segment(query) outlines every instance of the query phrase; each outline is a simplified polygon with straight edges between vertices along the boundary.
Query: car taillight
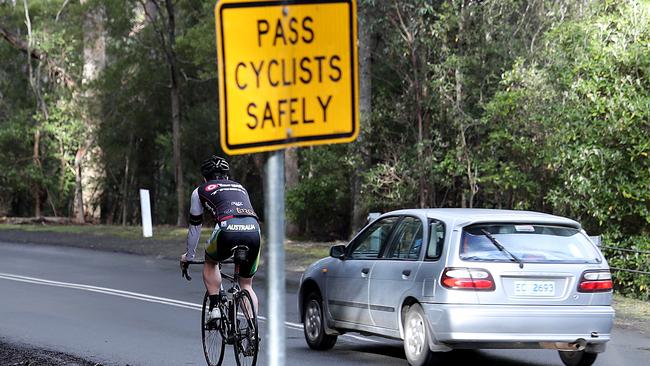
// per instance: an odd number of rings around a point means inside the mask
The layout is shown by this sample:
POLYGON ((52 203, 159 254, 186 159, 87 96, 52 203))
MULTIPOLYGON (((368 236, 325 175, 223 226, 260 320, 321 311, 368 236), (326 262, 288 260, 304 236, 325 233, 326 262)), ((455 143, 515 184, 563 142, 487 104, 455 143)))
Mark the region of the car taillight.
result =
POLYGON ((604 292, 611 291, 613 287, 612 279, 610 271, 587 271, 582 274, 578 287, 578 291, 581 292, 591 293, 596 292, 604 292))
POLYGON ((442 286, 449 289, 460 290, 469 290, 492 291, 495 289, 495 284, 491 275, 487 270, 472 268, 455 268, 451 267, 445 269, 442 275, 441 282, 442 286))

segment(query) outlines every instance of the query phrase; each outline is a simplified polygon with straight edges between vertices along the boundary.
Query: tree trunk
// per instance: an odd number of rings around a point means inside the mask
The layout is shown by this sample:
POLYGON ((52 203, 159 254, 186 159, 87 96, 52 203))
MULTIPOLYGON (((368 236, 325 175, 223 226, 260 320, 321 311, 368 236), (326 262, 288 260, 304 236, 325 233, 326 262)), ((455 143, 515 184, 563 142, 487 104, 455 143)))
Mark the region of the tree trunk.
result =
MULTIPOLYGON (((475 195, 478 191, 477 177, 473 170, 473 166, 470 148, 467 142, 465 131, 468 126, 469 121, 466 121, 467 117, 463 110, 463 75, 459 66, 456 66, 454 75, 455 81, 455 104, 457 124, 459 132, 458 138, 460 146, 459 160, 465 164, 467 180, 469 191, 469 197, 467 204, 468 208, 473 208, 475 195)), ((462 45, 462 41, 464 37, 465 25, 466 8, 464 3, 462 3, 458 20, 458 43, 462 45)), ((466 195, 463 187, 462 202, 462 208, 466 205, 466 195)), ((460 56, 462 56, 463 50, 459 49, 460 56)))
MULTIPOLYGON (((172 82, 171 97, 172 120, 173 132, 173 157, 175 169, 176 192, 177 198, 177 226, 186 226, 185 198, 185 194, 180 146, 180 99, 178 86, 176 81, 172 82)), ((175 65, 170 68, 175 70, 175 65)), ((176 71, 171 71, 172 76, 176 71)))
POLYGON ((172 0, 165 0, 166 7, 168 18, 168 47, 166 47, 166 53, 169 69, 170 76, 172 125, 173 155, 173 160, 175 168, 175 176, 177 203, 177 226, 186 226, 185 194, 183 174, 181 154, 181 137, 180 124, 181 120, 180 109, 180 102, 179 75, 175 50, 175 14, 172 0))
MULTIPOLYGON (((295 187, 299 182, 298 150, 294 147, 285 149, 285 189, 289 190, 295 187)), ((287 216, 286 223, 286 235, 289 237, 295 237, 299 235, 299 224, 291 220, 289 216, 287 216)))
POLYGON ((367 212, 367 208, 364 203, 364 199, 362 189, 363 182, 362 175, 367 170, 370 165, 370 158, 365 141, 365 135, 364 130, 371 122, 372 103, 371 102, 372 81, 371 68, 371 53, 373 37, 370 27, 370 16, 369 5, 360 7, 359 18, 358 36, 359 82, 359 125, 360 131, 356 142, 353 146, 353 154, 360 157, 359 161, 354 165, 351 180, 351 189, 352 215, 349 228, 351 236, 355 234, 366 221, 367 212))
MULTIPOLYGON (((27 0, 23 0, 25 20, 27 28, 28 39, 27 44, 27 53, 28 75, 30 87, 35 97, 37 108, 42 110, 45 112, 43 117, 47 119, 47 112, 46 107, 40 93, 40 81, 38 75, 34 75, 31 58, 33 42, 31 22, 27 0)), ((40 158, 40 146, 41 136, 40 123, 35 119, 35 124, 33 150, 33 162, 42 174, 42 170, 40 158)), ((38 181, 33 183, 32 191, 34 202, 34 214, 36 218, 42 216, 42 202, 41 198, 42 194, 42 189, 40 184, 38 181)))
MULTIPOLYGON (((61 80, 66 87, 73 89, 77 86, 73 78, 69 76, 65 69, 59 66, 55 60, 51 58, 42 50, 34 46, 32 31, 31 22, 27 0, 23 0, 24 10, 28 36, 27 42, 19 37, 20 29, 18 29, 15 35, 0 24, 0 36, 14 48, 21 51, 27 55, 27 61, 29 76, 29 84, 35 96, 37 108, 40 112, 44 120, 49 120, 48 108, 41 92, 41 75, 40 73, 42 65, 46 67, 49 75, 58 80, 61 80), (32 60, 37 60, 36 74, 32 66, 32 60)), ((47 185, 43 186, 38 182, 34 182, 33 190, 35 207, 34 211, 36 215, 42 215, 42 198, 43 192, 47 192, 47 198, 50 205, 55 216, 57 215, 57 210, 47 185)), ((44 176, 41 160, 42 152, 41 141, 42 129, 37 119, 35 123, 33 151, 33 160, 41 175, 44 176)), ((65 173, 65 168, 62 162, 61 177, 62 181, 65 173)), ((16 4, 15 0, 11 2, 15 9, 16 4)), ((63 163, 64 159, 62 153, 61 157, 63 163)))
POLYGON ((76 153, 74 162, 75 180, 74 205, 73 204, 74 219, 76 223, 84 223, 85 221, 84 217, 83 192, 81 170, 81 163, 85 154, 83 148, 79 148, 76 153))
MULTIPOLYGON (((304 227, 304 233, 308 235, 312 234, 312 224, 309 219, 309 215, 308 214, 305 218, 304 227)), ((314 168, 312 163, 310 159, 308 163, 307 179, 309 180, 313 179, 314 172, 314 168)), ((309 146, 308 148, 310 151, 310 156, 313 154, 314 146, 309 146)))
MULTIPOLYGON (((121 225, 124 226, 126 225, 128 209, 128 188, 129 190, 128 182, 130 171, 130 147, 129 150, 129 154, 127 154, 125 161, 125 165, 123 181, 122 190, 122 202, 121 225)), ((128 146, 131 147, 131 139, 128 146)))
MULTIPOLYGON (((33 189, 34 201, 34 216, 39 217, 43 216, 41 208, 42 208, 42 199, 41 201, 42 190, 39 184, 35 184, 33 189)), ((33 158, 35 164, 40 168, 40 141, 41 137, 40 126, 36 126, 36 129, 34 133, 33 158)))
POLYGON ((85 103, 85 108, 82 115, 87 134, 82 151, 77 179, 81 179, 80 183, 82 195, 82 201, 76 204, 83 204, 84 218, 97 223, 101 217, 101 197, 103 193, 102 184, 105 179, 105 174, 101 166, 102 150, 96 143, 95 135, 100 124, 101 107, 96 100, 96 93, 91 84, 95 81, 105 68, 106 62, 106 47, 104 23, 105 19, 105 11, 102 5, 90 5, 88 0, 80 0, 81 5, 90 6, 84 14, 83 27, 83 53, 84 59, 82 84, 85 88, 83 96, 85 103))

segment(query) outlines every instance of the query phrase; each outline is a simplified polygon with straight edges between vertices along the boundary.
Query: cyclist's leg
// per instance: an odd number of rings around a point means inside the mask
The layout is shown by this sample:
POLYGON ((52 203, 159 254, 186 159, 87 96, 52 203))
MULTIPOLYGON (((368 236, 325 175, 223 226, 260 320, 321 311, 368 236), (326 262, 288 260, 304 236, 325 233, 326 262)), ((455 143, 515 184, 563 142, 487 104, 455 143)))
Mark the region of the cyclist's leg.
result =
POLYGON ((222 280, 220 272, 218 268, 218 263, 212 260, 206 254, 205 261, 203 272, 203 278, 206 289, 209 295, 213 296, 218 294, 221 286, 222 280))
POLYGON ((205 253, 205 261, 203 274, 203 278, 206 289, 211 297, 211 303, 214 304, 214 296, 218 295, 221 288, 222 278, 218 266, 218 262, 225 260, 229 255, 229 249, 224 247, 223 243, 219 243, 223 237, 223 233, 217 225, 208 241, 205 253))
POLYGON ((248 247, 247 259, 240 267, 240 273, 239 284, 241 289, 245 289, 249 292, 254 308, 257 314, 259 308, 257 296, 252 287, 253 277, 257 271, 261 249, 259 227, 257 231, 242 233, 239 234, 238 242, 248 247))
POLYGON ((247 290, 251 297, 252 302, 256 313, 258 313, 258 300, 256 295, 252 287, 253 277, 248 278, 240 277, 239 280, 239 285, 242 290, 247 290))

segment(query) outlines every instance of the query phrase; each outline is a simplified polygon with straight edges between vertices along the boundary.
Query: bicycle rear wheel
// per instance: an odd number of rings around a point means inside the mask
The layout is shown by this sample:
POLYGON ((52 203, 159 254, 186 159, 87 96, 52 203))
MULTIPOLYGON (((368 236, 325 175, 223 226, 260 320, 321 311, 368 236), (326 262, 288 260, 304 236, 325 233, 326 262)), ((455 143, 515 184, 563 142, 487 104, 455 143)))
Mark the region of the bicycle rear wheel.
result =
POLYGON ((223 328, 223 324, 212 321, 208 323, 207 320, 210 306, 208 293, 206 292, 204 297, 202 309, 202 341, 204 353, 208 366, 219 366, 222 364, 224 353, 225 343, 223 328))
POLYGON ((235 308, 236 314, 235 339, 234 350, 236 362, 238 366, 252 366, 256 365, 259 348, 259 339, 257 317, 253 305, 251 297, 247 290, 242 290, 237 295, 235 299, 235 308))

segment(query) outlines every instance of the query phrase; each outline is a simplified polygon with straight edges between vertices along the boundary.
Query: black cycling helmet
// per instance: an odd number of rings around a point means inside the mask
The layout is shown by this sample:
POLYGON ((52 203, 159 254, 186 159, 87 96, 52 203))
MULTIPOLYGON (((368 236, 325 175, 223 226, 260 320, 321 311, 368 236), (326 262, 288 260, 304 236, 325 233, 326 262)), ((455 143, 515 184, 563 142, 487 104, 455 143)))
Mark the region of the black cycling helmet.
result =
POLYGON ((229 171, 229 164, 224 158, 213 155, 208 159, 204 161, 201 165, 201 172, 205 179, 210 180, 215 179, 219 177, 223 177, 227 178, 229 171))

